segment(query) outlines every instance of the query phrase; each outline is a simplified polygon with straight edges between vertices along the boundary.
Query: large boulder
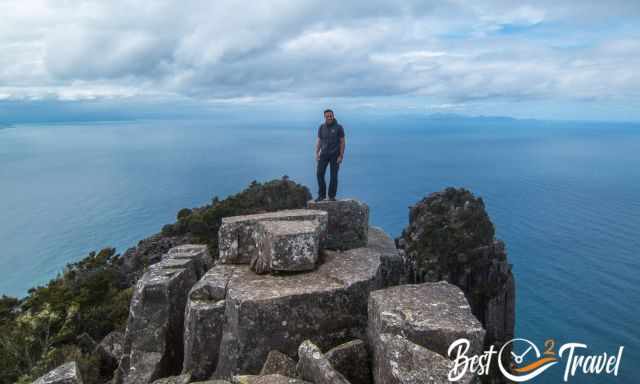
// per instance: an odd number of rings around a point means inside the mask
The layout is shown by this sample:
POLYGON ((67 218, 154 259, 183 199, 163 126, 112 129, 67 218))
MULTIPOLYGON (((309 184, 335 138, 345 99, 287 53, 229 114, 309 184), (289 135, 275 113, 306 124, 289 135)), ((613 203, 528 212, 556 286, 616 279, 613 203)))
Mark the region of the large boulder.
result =
POLYGON ((256 230, 257 223, 265 221, 280 220, 316 220, 320 226, 320 231, 321 235, 320 242, 322 248, 325 241, 325 235, 328 221, 326 212, 320 210, 302 209, 292 209, 256 214, 227 217, 223 218, 218 234, 219 259, 222 264, 249 264, 251 260, 257 257, 258 250, 256 230))
POLYGON ((217 265, 208 274, 222 268, 232 273, 219 273, 221 281, 217 285, 226 287, 225 296, 225 322, 219 349, 208 351, 219 355, 215 378, 226 378, 239 373, 254 374, 258 373, 269 352, 276 349, 295 358, 299 345, 308 338, 322 348, 327 349, 351 339, 365 337, 367 316, 367 299, 371 291, 385 286, 382 259, 399 257, 390 238, 380 228, 370 227, 367 246, 343 252, 323 251, 323 262, 314 271, 302 273, 281 275, 256 275, 245 265, 217 265))
POLYGON ((304 379, 312 382, 315 384, 349 384, 349 382, 341 373, 336 370, 322 353, 318 347, 310 341, 306 340, 299 346, 298 353, 298 358, 297 373, 304 379))
POLYGON ((371 375, 369 355, 365 341, 360 340, 352 340, 348 342, 337 346, 325 352, 325 356, 332 366, 339 372, 352 384, 370 384, 372 380, 371 375))
POLYGON ((317 201, 312 200, 308 201, 307 206, 310 209, 326 211, 328 215, 327 240, 324 246, 329 249, 335 249, 346 250, 359 247, 363 247, 367 244, 369 213, 369 208, 367 204, 355 199, 338 199, 334 201, 328 200, 317 201))
POLYGON ((273 221, 265 221, 258 223, 256 233, 258 238, 257 242, 258 252, 251 261, 250 267, 257 273, 266 273, 271 271, 284 272, 292 272, 309 271, 315 269, 319 251, 319 242, 321 235, 321 226, 317 220, 299 220, 293 221, 275 220, 273 221))
POLYGON ((211 269, 191 289, 186 307, 184 333, 184 353, 183 372, 191 372, 194 379, 206 379, 214 372, 218 359, 218 352, 225 320, 225 303, 227 284, 236 269, 233 265, 221 264, 211 269))
POLYGON ((296 377, 296 361, 287 355, 275 350, 274 351, 270 351, 264 364, 260 372, 260 375, 278 374, 289 377, 296 377))
POLYGON ((171 251, 159 262, 151 266, 137 283, 130 305, 130 313, 125 334, 124 351, 116 377, 116 382, 133 383, 149 383, 156 379, 180 373, 183 359, 183 328, 185 307, 189 290, 201 276, 208 254, 191 248, 171 251))
POLYGON ((485 349, 493 344, 498 349, 505 343, 514 337, 515 315, 515 282, 503 242, 496 239, 494 227, 486 211, 482 198, 477 198, 469 191, 463 188, 448 188, 443 191, 432 193, 410 208, 409 224, 396 241, 402 255, 407 272, 408 281, 412 283, 430 282, 445 280, 460 287, 465 293, 473 313, 480 321, 486 330, 485 349))
POLYGON ((116 331, 112 331, 104 337, 100 343, 95 348, 93 352, 99 361, 99 371, 101 376, 108 378, 112 377, 114 372, 123 353, 124 335, 122 332, 116 331))
POLYGON ((442 282, 396 286, 372 292, 369 299, 369 313, 368 336, 370 345, 375 346, 378 342, 381 334, 401 335, 414 343, 447 357, 450 344, 460 338, 467 338, 470 343, 469 354, 482 354, 485 331, 480 323, 473 314, 462 290, 454 285, 441 281, 442 282))
POLYGON ((300 379, 288 377, 278 374, 271 374, 267 375, 237 375, 232 378, 232 383, 235 384, 313 384, 306 381, 300 379))
MULTIPOLYGON (((374 359, 374 376, 373 384, 448 384, 452 382, 449 378, 449 374, 453 366, 453 362, 439 354, 410 341, 399 335, 384 333, 379 336, 376 346, 377 352, 374 359)), ((464 376, 458 379, 455 383, 468 384, 476 384, 480 382, 477 376, 467 371, 464 376)))
POLYGON ((182 374, 182 375, 166 377, 154 381, 152 384, 189 384, 191 381, 191 375, 189 374, 182 374))
POLYGON ((58 367, 39 378, 31 384, 82 384, 83 382, 79 371, 76 362, 72 361, 64 364, 58 367))
POLYGON ((193 261, 193 267, 197 276, 201 277, 213 266, 214 262, 213 258, 210 254, 207 246, 202 244, 185 244, 183 245, 174 247, 170 249, 164 257, 164 258, 183 259, 188 259, 193 261))

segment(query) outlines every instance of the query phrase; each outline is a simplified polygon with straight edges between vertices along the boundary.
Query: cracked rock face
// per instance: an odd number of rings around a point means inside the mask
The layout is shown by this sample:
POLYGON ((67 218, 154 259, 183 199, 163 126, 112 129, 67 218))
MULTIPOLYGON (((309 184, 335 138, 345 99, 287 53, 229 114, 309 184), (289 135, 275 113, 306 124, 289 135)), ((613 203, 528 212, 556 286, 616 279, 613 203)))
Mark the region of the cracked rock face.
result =
MULTIPOLYGON (((377 347, 377 352, 374 362, 374 384, 447 384, 451 383, 448 377, 453 362, 437 353, 412 342, 399 335, 385 334, 380 335, 377 347)), ((468 384, 480 384, 477 376, 467 373, 455 383, 468 384)))
POLYGON ((232 377, 232 383, 235 384, 314 384, 298 379, 284 376, 277 374, 270 374, 268 375, 240 375, 232 377))
POLYGON ((325 353, 326 358, 334 368, 342 374, 352 384, 370 384, 372 380, 371 376, 369 356, 366 344, 363 340, 353 340, 335 347, 325 353))
POLYGON ((327 251, 322 254, 323 262, 313 271, 293 274, 275 275, 257 275, 246 265, 220 264, 212 268, 192 289, 189 298, 185 328, 185 363, 190 362, 184 369, 190 368, 196 373, 196 367, 202 367, 202 375, 206 378, 212 368, 210 361, 203 361, 203 349, 209 354, 218 356, 214 378, 228 378, 237 374, 258 374, 270 351, 277 350, 293 358, 297 353, 299 344, 308 339, 326 349, 355 338, 365 338, 367 315, 367 299, 371 291, 386 286, 383 259, 399 258, 392 239, 379 228, 370 227, 368 246, 343 252, 327 251), (207 326, 205 318, 214 320, 207 326), (216 317, 223 312, 223 318, 216 317))
POLYGON ((297 377, 296 368, 296 362, 291 358, 289 356, 278 351, 270 351, 264 364, 260 372, 260 375, 279 374, 288 377, 297 377))
POLYGON ((306 209, 292 209, 265 213, 239 216, 227 217, 223 218, 221 226, 218 233, 219 241, 218 240, 220 262, 224 264, 248 264, 257 257, 258 247, 256 233, 256 225, 260 222, 278 220, 296 221, 297 220, 313 220, 317 221, 320 228, 320 247, 324 247, 328 216, 326 212, 320 210, 306 209))
POLYGON ((481 324, 473 314, 463 292, 454 285, 442 281, 440 282, 398 286, 372 292, 369 299, 369 328, 370 342, 372 346, 378 336, 383 333, 398 334, 417 344, 427 348, 446 357, 448 348, 451 343, 460 338, 467 338, 471 344, 469 354, 481 353, 483 347, 485 332, 481 324))
POLYGON ((328 212, 327 241, 325 247, 329 249, 335 249, 346 250, 364 246, 367 244, 369 213, 369 209, 368 205, 355 199, 338 199, 335 201, 325 200, 317 202, 313 200, 307 201, 307 208, 321 210, 328 212))
MULTIPOLYGON (((465 293, 473 313, 483 325, 486 330, 485 348, 493 344, 498 349, 506 342, 514 337, 515 315, 515 282, 503 242, 494 238, 494 227, 486 211, 482 198, 477 198, 465 188, 448 188, 443 191, 432 193, 410 208, 409 224, 396 241, 404 262, 409 283, 431 282, 445 280, 461 288, 465 293)), ((501 377, 497 371, 497 377, 501 377)))
POLYGON ((76 363, 73 361, 62 365, 49 372, 35 381, 34 380, 33 384, 82 384, 83 382, 79 371, 76 363))
POLYGON ((116 375, 116 382, 133 383, 149 383, 158 378, 180 373, 183 359, 183 335, 184 315, 188 292, 212 261, 205 246, 192 245, 170 250, 159 262, 153 265, 138 281, 130 304, 130 311, 124 341, 124 351, 116 375))
POLYGON ((276 220, 260 222, 256 225, 257 253, 251 261, 251 269, 258 273, 265 273, 273 271, 290 272, 309 271, 315 269, 319 251, 319 241, 321 237, 321 227, 317 220, 299 220, 294 221, 276 220))
MULTIPOLYGON (((449 370, 449 361, 448 350, 451 343, 463 337, 470 341, 469 355, 482 353, 484 342, 485 332, 481 324, 473 314, 463 292, 453 284, 442 282, 398 286, 372 292, 369 301, 368 341, 373 350, 374 359, 373 369, 374 383, 419 383, 430 375, 440 377, 442 372, 449 370), (403 368, 395 373, 392 368, 396 368, 401 364, 403 368), (398 340, 393 336, 400 336, 402 340, 398 340), (428 366, 427 370, 419 365, 428 366), (432 369, 439 373, 431 373, 432 369)), ((446 374, 442 380, 433 382, 446 382, 446 374)))
POLYGON ((297 373, 304 379, 312 382, 315 384, 349 384, 349 381, 339 372, 334 368, 318 347, 310 341, 306 340, 299 346, 298 353, 298 358, 297 373))
POLYGON ((218 359, 218 352, 225 320, 225 301, 227 285, 236 268, 235 266, 220 264, 206 273, 203 277, 190 291, 185 313, 184 342, 184 355, 183 372, 191 372, 193 379, 204 379, 209 377, 215 369, 218 359))

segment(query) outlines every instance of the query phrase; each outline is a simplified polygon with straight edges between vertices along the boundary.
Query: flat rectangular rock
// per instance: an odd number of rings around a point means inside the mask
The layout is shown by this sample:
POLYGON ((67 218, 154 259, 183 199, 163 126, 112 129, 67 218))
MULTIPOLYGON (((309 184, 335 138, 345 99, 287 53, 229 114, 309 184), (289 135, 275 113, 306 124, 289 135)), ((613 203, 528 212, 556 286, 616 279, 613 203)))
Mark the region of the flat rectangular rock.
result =
POLYGON ((338 199, 334 201, 326 200, 317 202, 313 200, 307 202, 307 208, 326 211, 328 214, 327 239, 325 247, 329 249, 335 249, 346 250, 366 246, 367 244, 369 213, 369 208, 367 204, 355 199, 338 199))
MULTIPOLYGON (((380 335, 375 345, 376 351, 373 366, 373 384, 447 384, 453 382, 449 380, 449 374, 453 366, 453 362, 439 354, 412 342, 401 336, 384 333, 380 335)), ((455 382, 462 384, 480 384, 479 377, 467 371, 461 378, 454 374, 455 382)))
POLYGON ((214 265, 214 261, 209 252, 207 245, 197 244, 186 244, 180 246, 174 247, 169 250, 166 257, 174 259, 184 259, 193 260, 195 263, 195 267, 198 277, 204 276, 202 275, 214 265))
POLYGON ((397 286, 372 292, 369 298, 368 309, 368 335, 371 346, 381 333, 404 336, 410 341, 446 357, 448 349, 451 343, 460 338, 467 338, 470 342, 469 355, 482 353, 484 343, 485 331, 478 319, 472 314, 470 306, 462 290, 454 285, 441 280, 440 282, 397 286))
POLYGON ((320 231, 320 226, 317 220, 284 221, 276 220, 257 223, 258 251, 251 262, 251 268, 257 273, 266 273, 272 271, 296 272, 313 270, 318 259, 320 231))
POLYGON ((220 263, 227 264, 249 264, 257 253, 256 223, 264 221, 283 220, 293 221, 298 220, 317 220, 320 226, 320 246, 322 247, 326 238, 326 230, 328 222, 328 216, 326 212, 321 210, 305 209, 293 209, 257 214, 228 217, 223 218, 221 226, 219 230, 219 255, 220 263))

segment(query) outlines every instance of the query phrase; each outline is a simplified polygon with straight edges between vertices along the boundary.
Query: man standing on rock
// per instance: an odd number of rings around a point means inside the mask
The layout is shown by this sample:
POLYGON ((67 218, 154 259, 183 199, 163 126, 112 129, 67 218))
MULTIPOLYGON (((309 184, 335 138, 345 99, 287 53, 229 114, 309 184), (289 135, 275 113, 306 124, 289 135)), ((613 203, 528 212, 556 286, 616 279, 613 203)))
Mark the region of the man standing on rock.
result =
POLYGON ((321 124, 318 130, 318 137, 315 150, 317 165, 317 177, 319 190, 318 196, 314 201, 320 201, 326 199, 326 192, 325 173, 328 164, 330 166, 329 200, 334 201, 337 192, 338 174, 339 166, 343 159, 345 147, 345 136, 343 127, 339 124, 335 118, 332 110, 326 109, 324 112, 325 123, 321 124))

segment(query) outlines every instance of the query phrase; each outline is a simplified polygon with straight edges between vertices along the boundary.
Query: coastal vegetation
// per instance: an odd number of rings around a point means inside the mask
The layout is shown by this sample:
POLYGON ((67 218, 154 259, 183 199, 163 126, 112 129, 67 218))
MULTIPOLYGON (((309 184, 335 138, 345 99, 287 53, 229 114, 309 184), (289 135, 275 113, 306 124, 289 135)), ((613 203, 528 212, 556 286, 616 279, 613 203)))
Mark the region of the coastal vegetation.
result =
POLYGON ((91 346, 113 331, 125 331, 133 285, 136 279, 130 275, 139 276, 152 260, 149 249, 162 254, 162 245, 170 239, 189 238, 191 242, 207 244, 212 254, 217 255, 218 232, 222 217, 304 207, 311 196, 308 188, 291 181, 286 176, 281 179, 262 183, 254 181, 242 192, 223 199, 214 196, 211 203, 202 207, 179 210, 176 223, 165 225, 160 233, 142 241, 138 245, 121 255, 113 248, 105 248, 97 252, 92 252, 80 261, 68 264, 62 273, 42 286, 31 288, 26 297, 20 299, 6 296, 0 296, 0 384, 11 383, 28 383, 66 361, 76 360, 87 384, 102 383, 109 380, 100 374, 100 357, 91 346))

